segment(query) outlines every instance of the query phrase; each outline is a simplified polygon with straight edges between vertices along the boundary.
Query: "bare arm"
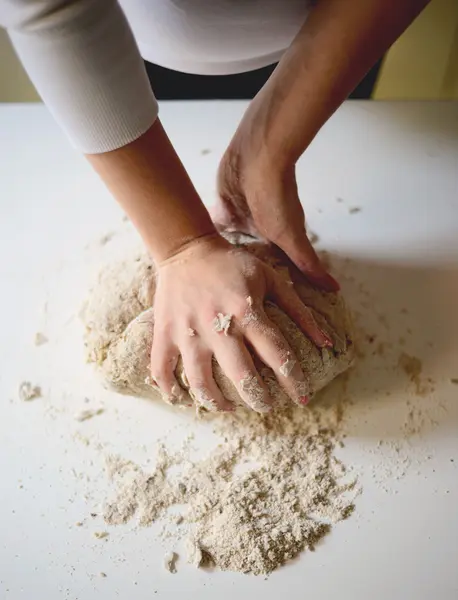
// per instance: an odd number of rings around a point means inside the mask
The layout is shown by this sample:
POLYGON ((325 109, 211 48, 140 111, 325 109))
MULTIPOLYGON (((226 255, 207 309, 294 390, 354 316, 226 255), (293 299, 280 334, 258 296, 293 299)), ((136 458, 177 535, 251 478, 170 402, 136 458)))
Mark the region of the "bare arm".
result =
POLYGON ((253 113, 254 122, 249 132, 262 139, 264 151, 259 159, 288 165, 297 160, 322 126, 353 90, 367 72, 400 35, 428 3, 428 0, 318 0, 317 4, 289 49, 283 57, 274 73, 255 100, 247 113, 253 113))
POLYGON ((142 136, 130 144, 108 153, 87 155, 89 161, 129 216, 139 232, 155 261, 162 262, 186 247, 192 241, 208 235, 216 235, 215 228, 191 181, 158 119, 153 126, 142 136))
POLYGON ((219 178, 220 203, 213 214, 221 226, 235 227, 253 233, 257 232, 280 247, 312 282, 328 290, 335 290, 338 286, 322 266, 306 235, 303 209, 299 199, 295 176, 295 164, 322 126, 347 97, 367 72, 427 4, 429 0, 317 0, 316 5, 271 77, 249 107, 220 165, 219 178))

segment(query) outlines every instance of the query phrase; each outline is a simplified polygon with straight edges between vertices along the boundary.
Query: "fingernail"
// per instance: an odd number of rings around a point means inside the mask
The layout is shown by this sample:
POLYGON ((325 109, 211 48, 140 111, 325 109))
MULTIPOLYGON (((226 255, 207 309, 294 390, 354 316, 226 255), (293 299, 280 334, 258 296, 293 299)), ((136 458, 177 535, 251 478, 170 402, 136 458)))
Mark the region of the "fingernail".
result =
POLYGON ((333 348, 334 346, 334 344, 332 340, 323 332, 321 332, 324 338, 323 347, 329 348, 333 348))
POLYGON ((325 278, 323 281, 324 286, 323 286, 326 291, 333 292, 338 292, 340 289, 340 285, 335 278, 334 278, 328 273, 327 273, 325 278))
POLYGON ((340 285, 329 273, 325 272, 321 275, 313 275, 305 270, 302 270, 307 279, 317 288, 323 291, 330 293, 337 293, 340 289, 340 285))
POLYGON ((310 399, 308 396, 301 396, 299 399, 300 404, 305 405, 307 405, 309 403, 310 399))

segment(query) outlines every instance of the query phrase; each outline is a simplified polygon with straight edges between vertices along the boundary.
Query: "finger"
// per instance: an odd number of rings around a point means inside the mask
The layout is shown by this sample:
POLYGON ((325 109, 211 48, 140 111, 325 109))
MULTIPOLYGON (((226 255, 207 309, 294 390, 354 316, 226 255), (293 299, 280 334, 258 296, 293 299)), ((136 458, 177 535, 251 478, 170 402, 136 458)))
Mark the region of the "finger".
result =
POLYGON ((215 358, 226 375, 232 382, 235 386, 240 396, 245 403, 256 412, 261 413, 265 413, 270 411, 272 403, 267 388, 256 369, 253 360, 244 343, 243 339, 239 336, 220 336, 214 346, 215 358))
POLYGON ((232 411, 234 408, 233 404, 225 399, 217 385, 213 377, 212 364, 212 353, 208 348, 204 348, 199 340, 194 338, 191 340, 186 340, 181 347, 181 352, 185 374, 190 388, 189 392, 198 407, 202 407, 211 412, 225 411, 224 412, 232 411))
POLYGON ((177 348, 172 345, 160 336, 156 336, 153 342, 151 353, 151 365, 150 363, 151 378, 160 390, 162 397, 166 402, 171 404, 184 403, 188 404, 185 391, 181 387, 176 379, 174 372, 177 365, 179 355, 177 348))
POLYGON ((267 274, 270 294, 273 300, 300 328, 318 347, 333 347, 333 342, 319 327, 311 311, 301 300, 292 286, 287 284, 273 269, 267 267, 267 274))
POLYGON ((297 240, 292 237, 287 237, 276 244, 287 254, 290 259, 315 287, 328 292, 336 292, 340 290, 340 285, 326 270, 319 258, 307 236, 305 230, 297 240))
POLYGON ((244 328, 245 337, 264 364, 272 369, 280 385, 294 402, 305 406, 309 401, 309 383, 290 346, 276 325, 269 320, 264 311, 252 314, 248 324, 244 328))

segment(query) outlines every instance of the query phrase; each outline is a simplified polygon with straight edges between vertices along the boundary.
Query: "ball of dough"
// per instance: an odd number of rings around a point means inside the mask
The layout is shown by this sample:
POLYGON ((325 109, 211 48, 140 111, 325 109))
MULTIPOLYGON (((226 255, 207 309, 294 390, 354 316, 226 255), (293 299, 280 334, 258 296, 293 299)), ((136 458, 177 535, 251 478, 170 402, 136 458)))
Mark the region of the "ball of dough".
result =
MULTIPOLYGON (((150 384, 149 373, 150 353, 154 330, 153 312, 152 307, 155 290, 155 273, 154 264, 147 254, 140 254, 133 258, 108 267, 101 272, 96 286, 82 311, 82 317, 86 327, 85 341, 88 352, 88 360, 97 364, 107 384, 120 393, 154 399, 161 398, 159 391, 150 384)), ((321 292, 315 289, 301 278, 295 279, 295 288, 303 301, 312 311, 317 322, 335 343, 332 349, 319 349, 306 337, 280 308, 270 302, 266 302, 265 309, 268 316, 280 329, 300 362, 303 370, 309 381, 311 397, 352 364, 354 356, 350 316, 341 295, 321 292)), ((285 285, 290 285, 294 270, 284 256, 274 251, 271 246, 233 233, 226 236, 235 245, 242 245, 261 260, 269 264, 285 278, 285 285)), ((280 406, 292 402, 279 386, 272 371, 254 357, 255 364, 268 387, 273 398, 280 406)), ((243 404, 235 386, 229 381, 215 360, 213 368, 215 380, 225 397, 236 404, 243 404)), ((178 403, 183 406, 192 405, 194 401, 188 394, 189 386, 180 360, 176 370, 177 379, 185 392, 178 403)))

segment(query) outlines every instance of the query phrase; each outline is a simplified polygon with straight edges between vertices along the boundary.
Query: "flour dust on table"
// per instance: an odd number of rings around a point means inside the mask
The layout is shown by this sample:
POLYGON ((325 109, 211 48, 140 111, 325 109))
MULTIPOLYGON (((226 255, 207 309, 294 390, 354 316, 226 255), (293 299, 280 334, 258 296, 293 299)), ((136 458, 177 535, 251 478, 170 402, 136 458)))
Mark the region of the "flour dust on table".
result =
POLYGON ((313 550, 317 542, 330 532, 333 525, 351 515, 358 490, 355 478, 346 476, 346 467, 333 455, 339 437, 341 414, 337 401, 333 407, 303 409, 294 405, 264 416, 241 408, 234 414, 214 416, 210 422, 222 441, 206 458, 196 461, 190 460, 189 441, 180 452, 172 452, 164 445, 160 445, 154 468, 143 469, 134 463, 112 455, 107 457, 107 473, 114 486, 114 494, 104 507, 104 518, 108 525, 121 525, 135 518, 143 527, 159 521, 163 525, 161 537, 170 546, 184 541, 188 562, 197 567, 217 567, 222 570, 263 575, 271 572, 306 549, 313 550))

